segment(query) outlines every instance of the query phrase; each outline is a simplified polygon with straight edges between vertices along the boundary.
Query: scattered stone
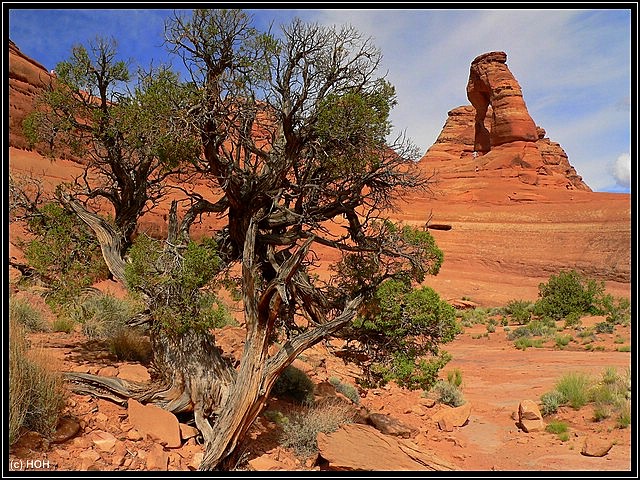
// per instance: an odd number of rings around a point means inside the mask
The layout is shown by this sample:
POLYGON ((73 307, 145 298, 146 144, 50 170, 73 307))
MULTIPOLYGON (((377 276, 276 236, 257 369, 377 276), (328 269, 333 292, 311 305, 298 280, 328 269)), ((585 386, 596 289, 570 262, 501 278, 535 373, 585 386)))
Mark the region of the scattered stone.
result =
POLYGON ((188 425, 181 423, 179 423, 180 434, 182 439, 183 440, 187 440, 191 438, 195 437, 200 433, 198 429, 188 425))
POLYGON ((139 382, 149 382, 151 379, 148 370, 144 366, 137 364, 122 364, 118 369, 117 377, 122 379, 139 382))
POLYGON ((118 441, 116 437, 109 433, 103 431, 97 430, 91 433, 91 437, 93 444, 100 450, 104 452, 112 452, 115 446, 118 441))
POLYGON ((147 456, 146 461, 146 465, 148 470, 154 470, 167 471, 168 467, 169 458, 168 454, 160 444, 154 443, 149 450, 147 456))
POLYGON ((135 428, 131 428, 127 433, 127 438, 132 441, 138 441, 143 439, 143 435, 137 430, 135 428))
POLYGON ((98 375, 110 377, 115 377, 118 373, 118 368, 113 366, 108 366, 101 368, 98 373, 98 375))
POLYGON ((133 427, 144 435, 148 435, 159 443, 169 448, 175 448, 180 447, 181 443, 180 430, 179 423, 175 415, 154 405, 144 405, 131 398, 128 402, 128 418, 133 427))
POLYGON ((419 404, 424 406, 428 408, 432 408, 434 407, 436 403, 435 399, 429 398, 420 398, 419 400, 419 404))
POLYGON ((402 471, 449 470, 445 462, 436 462, 432 465, 428 462, 414 460, 412 457, 419 455, 415 452, 411 456, 401 448, 400 442, 397 438, 384 435, 372 426, 357 424, 344 424, 335 432, 329 434, 319 433, 317 438, 319 454, 323 459, 327 461, 329 470, 352 471, 402 471))
POLYGON ((202 461, 204 456, 204 452, 198 452, 193 455, 193 456, 191 460, 187 465, 190 470, 198 470, 202 461))
POLYGON ((383 434, 397 436, 405 438, 409 438, 416 435, 419 431, 417 429, 404 424, 398 420, 386 415, 378 413, 370 413, 368 416, 368 422, 383 434))
POLYGON ((258 471, 289 470, 289 468, 284 464, 276 460, 271 458, 267 455, 262 455, 262 456, 249 460, 248 464, 253 470, 258 471))
POLYGON ((50 441, 51 443, 56 444, 63 443, 73 438, 79 433, 80 429, 80 424, 77 419, 71 417, 65 416, 66 417, 61 417, 56 428, 56 430, 52 437, 50 441))
POLYGON ((544 430, 545 427, 542 415, 536 403, 530 400, 524 400, 519 404, 518 413, 518 422, 523 431, 527 433, 531 432, 544 430))
POLYGON ((463 405, 458 407, 442 410, 435 418, 440 429, 447 432, 452 432, 455 427, 463 427, 468 421, 471 410, 471 402, 467 402, 463 405))
POLYGON ((611 449, 613 445, 613 442, 606 440, 595 438, 588 435, 585 439, 581 452, 581 454, 585 456, 596 457, 602 457, 608 454, 611 449))
POLYGON ((86 450, 79 453, 78 457, 79 457, 81 461, 80 470, 95 470, 97 466, 96 467, 96 462, 100 460, 100 455, 96 451, 92 450, 86 450))

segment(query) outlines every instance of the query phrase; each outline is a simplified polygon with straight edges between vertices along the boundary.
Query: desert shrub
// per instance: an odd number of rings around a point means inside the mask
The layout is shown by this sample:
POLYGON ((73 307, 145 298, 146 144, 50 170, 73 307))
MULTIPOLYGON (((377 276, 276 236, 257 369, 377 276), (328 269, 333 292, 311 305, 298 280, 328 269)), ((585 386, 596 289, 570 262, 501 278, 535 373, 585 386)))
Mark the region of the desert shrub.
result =
POLYGON ((360 381, 367 386, 382 385, 392 380, 409 389, 427 389, 437 381, 439 370, 452 358, 446 352, 440 350, 440 345, 452 341, 459 332, 455 309, 441 298, 436 291, 429 287, 413 288, 406 282, 398 280, 387 280, 380 285, 371 300, 367 302, 364 308, 348 330, 352 332, 348 337, 361 340, 358 347, 371 359, 360 363, 365 377, 360 381))
POLYGON ((461 324, 466 327, 469 327, 476 324, 485 324, 488 318, 488 313, 486 309, 480 308, 475 308, 473 309, 463 310, 460 314, 461 324))
POLYGON ((66 316, 62 316, 56 318, 53 323, 52 327, 53 331, 57 332, 61 332, 68 333, 72 332, 75 326, 75 322, 70 318, 66 316))
POLYGON ((24 252, 28 263, 46 283, 50 290, 46 300, 55 310, 77 295, 83 287, 87 287, 100 280, 107 278, 109 271, 104 261, 100 247, 91 230, 73 214, 68 212, 59 203, 48 203, 41 208, 38 215, 32 216, 26 225, 35 238, 24 245, 24 252))
POLYGON ((617 344, 622 344, 626 341, 624 337, 620 336, 616 336, 615 340, 614 338, 614 343, 617 344))
POLYGON ((447 381, 452 385, 459 388, 462 384, 462 373, 460 369, 459 368, 455 368, 447 373, 447 381))
POLYGON ((589 390, 592 382, 591 378, 585 374, 572 372, 563 375, 556 385, 556 390, 563 394, 566 399, 567 404, 576 410, 582 407, 588 403, 590 399, 590 394, 589 390))
POLYGON ((524 338, 532 336, 532 332, 528 326, 521 326, 509 331, 507 335, 507 339, 510 340, 515 340, 520 338, 524 338))
POLYGON ((314 400, 314 396, 315 386, 313 382, 305 372, 289 364, 282 372, 276 381, 271 391, 272 395, 277 396, 285 396, 293 399, 302 404, 312 404, 314 400))
POLYGON ((565 395, 561 392, 557 390, 553 390, 545 393, 540 397, 541 405, 540 409, 543 416, 544 416, 556 413, 559 407, 565 404, 567 400, 565 395))
POLYGON ((437 400, 441 403, 455 407, 461 406, 466 402, 460 389, 455 385, 447 381, 439 380, 432 389, 435 395, 437 400))
POLYGON ((285 424, 289 423, 289 418, 281 412, 277 410, 268 410, 263 413, 263 416, 272 422, 276 423, 276 425, 281 426, 285 424))
POLYGON ((523 350, 523 351, 530 347, 538 348, 542 348, 544 345, 544 339, 538 338, 540 339, 533 339, 529 337, 520 337, 514 342, 514 346, 518 349, 523 350))
POLYGON ((557 421, 550 421, 545 428, 547 432, 555 434, 559 434, 564 433, 568 431, 568 426, 565 422, 557 421))
POLYGON ((10 317, 9 322, 9 390, 8 394, 9 406, 9 443, 13 444, 19 437, 22 431, 27 430, 35 431, 46 436, 50 435, 54 432, 66 400, 66 393, 63 387, 63 381, 60 375, 47 369, 47 360, 42 356, 29 351, 25 328, 10 317))
POLYGON ((562 348, 566 347, 570 342, 573 338, 571 335, 559 335, 555 337, 555 343, 557 347, 562 348))
POLYGON ((613 334, 614 332, 615 325, 614 324, 607 321, 603 322, 599 322, 594 325, 594 329, 596 333, 605 334, 613 334))
POLYGON ((585 314, 598 314, 598 306, 604 293, 604 282, 597 282, 592 279, 588 279, 574 270, 560 272, 550 277, 548 282, 539 284, 539 298, 534 307, 534 313, 539 316, 560 320, 572 313, 585 314))
POLYGON ((568 432, 562 432, 557 435, 558 439, 564 442, 568 441, 570 437, 568 432))
POLYGON ((616 418, 616 425, 620 428, 626 428, 630 425, 631 421, 630 405, 630 401, 627 401, 622 407, 616 418))
POLYGON ((360 397, 358 391, 355 386, 347 384, 342 382, 336 377, 332 377, 328 380, 334 387, 337 391, 343 394, 353 402, 359 405, 360 401, 360 397))
POLYGON ((487 333, 494 333, 496 329, 497 322, 493 319, 489 319, 486 325, 487 333))
POLYGON ((9 300, 9 315, 10 319, 23 326, 29 331, 38 332, 48 331, 49 327, 41 311, 35 308, 26 300, 11 296, 9 300))
POLYGON ((619 352, 630 352, 631 350, 631 346, 629 345, 623 345, 625 346, 621 346, 616 349, 619 352))
POLYGON ((227 308, 217 296, 213 287, 223 285, 213 282, 222 266, 215 241, 211 238, 206 237, 197 242, 190 242, 185 250, 178 255, 170 249, 165 249, 165 243, 151 238, 145 235, 139 235, 135 240, 129 252, 129 260, 125 269, 125 278, 128 286, 135 292, 145 292, 150 299, 149 306, 156 321, 153 326, 171 334, 181 334, 191 330, 203 331, 235 323, 227 308))
POLYGON ((565 316, 564 319, 564 328, 572 328, 576 329, 580 327, 582 324, 582 316, 580 313, 576 312, 571 312, 571 313, 565 316))
POLYGON ((318 405, 303 410, 290 416, 289 421, 282 424, 281 442, 284 447, 291 448, 300 458, 307 458, 317 453, 317 439, 318 433, 331 433, 335 431, 343 424, 352 423, 354 419, 354 413, 352 407, 341 402, 328 400, 318 405))
POLYGON ((74 304, 70 308, 68 314, 73 321, 82 324, 82 330, 84 334, 90 338, 108 339, 117 333, 126 326, 126 322, 135 314, 139 307, 133 302, 115 297, 112 295, 104 293, 94 293, 81 298, 74 304))
POLYGON ((512 300, 504 307, 505 313, 511 317, 513 321, 520 325, 526 325, 531 319, 533 308, 533 303, 529 301, 521 300, 512 300))
POLYGON ((630 325, 630 301, 623 297, 616 298, 609 294, 607 294, 602 296, 599 306, 600 312, 601 314, 606 316, 606 321, 614 325, 630 325))
POLYGON ((152 347, 148 338, 137 329, 133 328, 122 328, 109 338, 109 349, 119 360, 126 361, 135 361, 147 364, 152 358, 152 347))

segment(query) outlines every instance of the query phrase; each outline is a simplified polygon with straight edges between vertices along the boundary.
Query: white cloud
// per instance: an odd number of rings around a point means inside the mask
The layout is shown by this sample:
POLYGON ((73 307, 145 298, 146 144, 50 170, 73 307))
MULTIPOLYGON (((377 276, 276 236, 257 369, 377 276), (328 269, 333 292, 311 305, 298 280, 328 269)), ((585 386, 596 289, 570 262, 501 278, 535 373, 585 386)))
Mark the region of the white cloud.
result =
POLYGON ((630 187, 631 177, 631 157, 629 153, 620 154, 612 167, 613 175, 617 184, 622 187, 630 187))

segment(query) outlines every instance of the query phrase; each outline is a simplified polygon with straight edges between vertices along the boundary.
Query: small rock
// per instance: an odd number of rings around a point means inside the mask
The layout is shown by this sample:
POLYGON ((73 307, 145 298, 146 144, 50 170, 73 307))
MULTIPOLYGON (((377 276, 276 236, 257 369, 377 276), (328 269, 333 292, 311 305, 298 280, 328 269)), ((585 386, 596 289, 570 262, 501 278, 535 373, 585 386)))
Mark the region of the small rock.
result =
POLYGON ((428 408, 430 408, 434 407, 436 403, 434 399, 430 398, 420 398, 419 400, 419 404, 424 406, 428 408))
POLYGON ((189 462, 188 467, 191 470, 198 470, 202 461, 204 456, 204 452, 198 452, 193 455, 193 459, 189 462))
POLYGON ((181 446, 180 428, 178 420, 172 413, 153 405, 144 405, 131 398, 128 402, 128 420, 140 433, 148 435, 169 448, 176 448, 181 446))
POLYGON ((453 431, 454 427, 461 427, 467 423, 471 412, 471 403, 467 401, 464 405, 454 408, 443 410, 437 417, 437 421, 438 425, 441 430, 449 432, 453 431))
POLYGON ((531 432, 544 430, 545 426, 541 413, 536 403, 530 400, 524 400, 519 404, 518 413, 518 419, 520 427, 527 433, 531 432))
POLYGON ((137 430, 135 428, 131 428, 127 433, 127 438, 132 441, 137 441, 142 440, 143 437, 141 433, 137 430))
POLYGON ((92 441, 97 448, 102 451, 107 452, 111 452, 114 448, 118 439, 111 434, 107 432, 97 430, 92 433, 92 441))
POLYGON ((92 450, 86 450, 79 453, 78 457, 81 462, 80 466, 80 470, 95 470, 96 465, 95 464, 101 457, 96 451, 92 450))
POLYGON ((368 417, 368 422, 381 432, 388 435, 399 436, 405 438, 409 438, 418 433, 418 430, 414 428, 404 424, 398 420, 387 415, 376 413, 371 413, 368 417))
POLYGON ((180 434, 182 439, 185 440, 195 437, 200 433, 198 429, 188 425, 181 423, 179 423, 180 434))
POLYGON ((77 435, 80 430, 80 424, 77 419, 70 417, 62 417, 59 421, 56 430, 51 439, 51 443, 57 444, 58 443, 63 443, 69 440, 77 435))
POLYGON ((137 364, 122 364, 118 369, 117 377, 123 379, 132 381, 143 382, 147 382, 151 380, 148 370, 144 366, 137 364))
POLYGON ((168 454, 160 444, 154 443, 148 452, 146 460, 146 465, 148 470, 156 470, 167 471, 169 458, 168 454))
POLYGON ((582 455, 593 457, 602 457, 608 454, 613 445, 612 441, 597 439, 589 436, 585 438, 585 440, 581 452, 582 455))
POLYGON ((107 366, 102 368, 101 368, 98 373, 100 376, 115 377, 118 373, 118 368, 117 368, 113 366, 107 366))

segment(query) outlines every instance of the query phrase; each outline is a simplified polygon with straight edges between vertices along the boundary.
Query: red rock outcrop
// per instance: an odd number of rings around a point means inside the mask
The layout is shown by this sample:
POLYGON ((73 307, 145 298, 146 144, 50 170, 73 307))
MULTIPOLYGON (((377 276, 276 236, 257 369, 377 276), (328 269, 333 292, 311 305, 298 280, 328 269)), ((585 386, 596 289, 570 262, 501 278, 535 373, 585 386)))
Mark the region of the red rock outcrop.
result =
POLYGON ((44 66, 23 54, 12 40, 9 40, 9 94, 10 98, 9 107, 9 145, 21 149, 28 149, 28 144, 22 130, 22 123, 25 118, 34 108, 34 102, 37 96, 42 93, 51 80, 51 76, 44 66))
POLYGON ((432 147, 425 153, 422 162, 426 169, 436 169, 441 176, 448 177, 454 176, 481 179, 500 177, 515 179, 514 186, 519 183, 536 187, 591 191, 569 162, 567 154, 560 145, 546 137, 546 131, 535 123, 528 113, 519 84, 507 68, 505 52, 492 52, 478 56, 472 63, 466 93, 472 104, 458 107, 448 112, 448 117, 441 133, 432 147))
POLYGON ((475 109, 475 151, 486 153, 494 147, 507 143, 518 141, 536 142, 537 138, 536 127, 527 110, 520 86, 506 65, 507 54, 503 52, 489 52, 476 57, 471 64, 469 78, 467 86, 467 97, 475 109), (490 105, 492 107, 491 128, 487 129, 484 122, 490 105))

